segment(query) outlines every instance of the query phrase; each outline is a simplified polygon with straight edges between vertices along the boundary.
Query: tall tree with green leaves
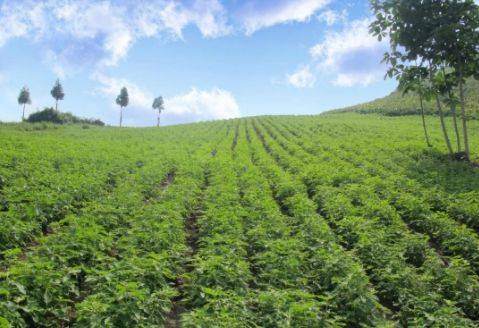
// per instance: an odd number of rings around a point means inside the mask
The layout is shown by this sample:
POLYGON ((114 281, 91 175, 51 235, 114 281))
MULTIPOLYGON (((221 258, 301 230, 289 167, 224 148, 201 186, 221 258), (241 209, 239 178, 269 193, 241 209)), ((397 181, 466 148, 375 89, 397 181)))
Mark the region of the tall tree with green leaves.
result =
POLYGON ((445 65, 444 55, 439 49, 438 42, 442 41, 438 37, 438 33, 447 19, 445 4, 450 1, 438 0, 371 0, 372 8, 376 19, 371 23, 370 32, 381 40, 385 37, 389 39, 391 50, 385 54, 384 60, 389 64, 388 76, 401 77, 408 66, 415 62, 419 62, 421 67, 427 68, 429 81, 431 85, 440 119, 443 136, 449 153, 452 158, 454 154, 444 118, 444 113, 440 99, 450 86, 438 85, 438 82, 443 82, 438 74, 445 65))
POLYGON ((63 90, 63 87, 59 80, 60 79, 57 79, 51 91, 51 94, 52 96, 55 100, 55 109, 58 113, 58 101, 64 99, 65 94, 63 90))
POLYGON ((28 88, 29 87, 24 86, 21 90, 18 97, 18 104, 22 106, 23 106, 22 113, 22 121, 26 120, 25 119, 25 108, 26 104, 31 104, 30 92, 28 88))
POLYGON ((165 108, 164 105, 164 101, 162 97, 162 96, 155 98, 152 105, 152 108, 158 112, 157 123, 157 127, 161 126, 160 125, 160 116, 162 112, 165 108))
POLYGON ((479 44, 479 7, 474 0, 449 0, 447 1, 441 1, 441 5, 435 6, 436 12, 432 13, 436 15, 441 15, 441 24, 435 31, 434 36, 436 53, 440 61, 445 63, 453 70, 450 74, 452 82, 459 90, 459 96, 457 100, 453 99, 454 106, 459 102, 461 109, 461 117, 463 134, 464 148, 466 159, 470 159, 470 150, 464 94, 464 85, 465 79, 478 74, 479 44))
POLYGON ((129 102, 129 98, 128 91, 126 87, 123 87, 120 92, 116 99, 116 104, 120 106, 120 119, 119 126, 122 127, 123 113, 123 108, 128 106, 129 102))

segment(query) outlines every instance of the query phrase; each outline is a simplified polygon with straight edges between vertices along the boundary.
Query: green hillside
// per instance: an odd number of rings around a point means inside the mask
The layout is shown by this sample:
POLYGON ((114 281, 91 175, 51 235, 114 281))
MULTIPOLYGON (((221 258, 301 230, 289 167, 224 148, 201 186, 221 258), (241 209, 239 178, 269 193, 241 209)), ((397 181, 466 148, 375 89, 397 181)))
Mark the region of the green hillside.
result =
MULTIPOLYGON (((0 327, 419 327, 478 327, 479 321, 479 170, 467 163, 447 160, 437 122, 431 122, 432 149, 425 147, 420 122, 414 117, 390 117, 349 113, 332 115, 255 117, 158 128, 122 128, 68 125, 0 124, 0 327)), ((477 159, 479 152, 479 121, 471 122, 472 152, 477 159)))
MULTIPOLYGON (((388 96, 364 103, 344 108, 333 110, 333 112, 348 112, 371 113, 377 113, 390 116, 412 115, 420 113, 419 100, 418 96, 412 93, 404 95, 399 91, 394 91, 388 96)), ((465 85, 466 108, 472 118, 479 119, 479 81, 471 79, 465 85)), ((434 114, 438 111, 435 108, 435 103, 431 101, 429 102, 425 102, 425 110, 427 114, 434 114)), ((447 106, 445 106, 446 113, 449 113, 447 106)))

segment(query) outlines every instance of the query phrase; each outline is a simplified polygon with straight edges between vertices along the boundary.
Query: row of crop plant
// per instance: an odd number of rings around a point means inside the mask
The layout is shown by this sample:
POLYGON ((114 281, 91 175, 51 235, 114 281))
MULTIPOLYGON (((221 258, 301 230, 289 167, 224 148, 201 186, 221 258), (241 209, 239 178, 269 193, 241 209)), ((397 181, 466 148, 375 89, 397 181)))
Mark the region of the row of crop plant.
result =
MULTIPOLYGON (((110 151, 104 148, 109 140, 95 139, 82 142, 77 139, 77 135, 61 135, 61 131, 53 131, 65 139, 61 143, 55 134, 42 132, 40 139, 27 140, 28 136, 19 133, 13 140, 7 140, 1 150, 0 169, 0 218, 3 223, 0 227, 0 251, 5 253, 16 252, 27 246, 35 243, 35 239, 42 235, 52 233, 50 224, 60 220, 71 214, 78 214, 87 203, 98 198, 106 197, 129 172, 141 169, 145 164, 145 157, 150 161, 145 165, 151 165, 153 154, 161 154, 161 162, 167 161, 170 153, 169 141, 160 144, 152 143, 154 150, 145 151, 145 145, 130 145, 128 141, 124 144, 109 144, 110 151), (23 144, 23 150, 19 152, 17 142, 23 144)), ((206 140, 197 137, 208 130, 193 129, 192 134, 197 136, 188 142, 198 146, 206 140)), ((174 135, 168 138, 181 142, 181 136, 174 135)), ((157 178, 152 175, 149 180, 154 184, 157 178)), ((149 166, 141 172, 150 172, 149 166)), ((175 156, 180 152, 174 151, 175 156)))
MULTIPOLYGON (((115 177, 125 174, 125 169, 113 170, 118 168, 111 165, 106 161, 101 164, 94 161, 81 161, 81 156, 75 149, 59 147, 55 149, 48 149, 45 145, 41 150, 35 149, 34 145, 24 146, 24 150, 19 154, 17 147, 7 141, 1 151, 0 178, 1 182, 0 199, 1 205, 0 216, 2 223, 0 227, 0 250, 4 251, 25 246, 43 233, 49 233, 51 223, 63 219, 67 214, 78 212, 85 203, 108 192, 113 187, 115 177)), ((47 143, 52 141, 47 139, 47 143)))
MULTIPOLYGON (((462 311, 440 293, 435 291, 437 281, 433 281, 445 270, 440 258, 428 246, 427 242, 422 236, 411 233, 401 220, 393 208, 372 198, 363 204, 357 199, 349 198, 341 194, 344 188, 347 188, 348 181, 328 180, 327 172, 323 172, 320 166, 309 165, 296 157, 299 149, 287 152, 288 140, 274 140, 281 138, 259 122, 254 122, 257 126, 256 131, 268 147, 271 154, 283 168, 303 176, 311 196, 316 200, 322 212, 335 228, 336 233, 341 237, 345 246, 353 250, 365 266, 383 304, 395 309, 401 324, 427 324, 443 322, 461 326, 472 326, 473 322, 463 317, 462 311), (336 188, 333 193, 326 194, 322 193, 322 187, 336 188), (421 250, 422 258, 416 259, 417 249, 421 250)), ((348 173, 342 167, 340 171, 340 179, 348 173)), ((469 304, 462 304, 465 311, 469 309, 469 304)), ((337 169, 332 162, 329 167, 337 169)), ((467 315, 474 317, 475 311, 467 315)), ((359 192, 363 190, 358 186, 359 192)))
POLYGON ((253 326, 333 326, 371 324, 390 326, 394 324, 386 319, 387 311, 378 303, 367 277, 360 265, 336 243, 334 236, 325 222, 316 214, 314 205, 307 197, 304 186, 299 193, 289 194, 295 188, 291 181, 284 180, 281 175, 272 175, 271 163, 263 163, 264 167, 260 167, 249 155, 256 140, 247 135, 243 127, 218 147, 216 153, 208 163, 208 183, 204 197, 204 212, 197 222, 199 235, 192 271, 189 280, 189 312, 183 315, 182 322, 184 326, 206 326, 214 324, 222 326, 244 327, 253 326), (292 215, 280 212, 282 207, 288 208, 292 215), (282 202, 274 197, 279 194, 283 194, 282 202), (281 184, 268 192, 277 183, 281 184))
POLYGON ((237 179, 234 169, 231 150, 236 135, 234 131, 237 128, 232 128, 229 133, 217 146, 206 163, 206 187, 204 191, 202 211, 194 223, 197 236, 191 271, 188 278, 187 289, 188 294, 187 305, 189 312, 183 315, 182 321, 185 327, 204 327, 216 325, 233 327, 252 326, 252 318, 248 318, 247 297, 252 279, 252 275, 247 258, 247 247, 244 237, 244 231, 240 201, 240 196, 238 192, 237 179))
POLYGON ((373 289, 363 268, 354 258, 352 254, 342 248, 337 242, 336 238, 323 218, 317 214, 315 204, 307 197, 306 188, 286 172, 282 171, 265 151, 257 135, 253 132, 249 123, 246 131, 249 141, 248 146, 251 159, 255 166, 265 177, 262 189, 270 187, 278 207, 287 215, 292 236, 301 243, 303 255, 301 268, 303 284, 301 288, 305 289, 322 304, 323 310, 331 313, 337 321, 349 326, 369 325, 382 326, 390 326, 394 325, 386 318, 391 315, 389 310, 380 305, 373 289))
MULTIPOLYGON (((478 318, 479 300, 476 295, 479 287, 477 275, 473 272, 477 250, 477 235, 463 226, 459 226, 449 218, 427 213, 427 203, 419 200, 412 191, 405 188, 400 189, 389 183, 388 176, 374 177, 365 176, 362 170, 349 164, 344 160, 329 161, 329 166, 322 163, 316 163, 316 155, 310 156, 309 161, 304 157, 308 154, 303 154, 303 161, 308 162, 314 162, 305 175, 307 185, 315 189, 315 193, 324 195, 318 197, 329 198, 330 203, 322 206, 332 205, 333 209, 348 213, 354 213, 354 209, 358 204, 368 206, 373 203, 382 204, 381 209, 390 207, 390 214, 403 219, 397 221, 402 227, 398 226, 395 232, 409 228, 420 233, 428 233, 431 239, 430 246, 438 252, 440 260, 448 267, 439 269, 430 268, 431 275, 437 278, 438 290, 459 303, 468 315, 474 319, 478 318), (450 258, 444 255, 462 255, 468 262, 460 258, 450 258), (454 277, 461 277, 461 282, 457 282, 454 277), (402 221, 409 225, 405 227, 402 221), (347 171, 352 174, 346 176, 347 171), (319 183, 324 184, 318 188, 319 183), (353 177, 353 181, 349 180, 353 177)), ((413 252, 418 259, 426 260, 420 255, 427 246, 423 241, 422 246, 416 245, 417 250, 413 252)), ((286 145, 285 139, 279 143, 286 145)), ((302 153, 297 148, 295 154, 302 153)), ((288 143, 291 147, 296 148, 292 144, 288 143)))
MULTIPOLYGON (((386 144, 381 148, 375 143, 373 148, 380 151, 372 151, 367 147, 370 136, 364 136, 360 141, 349 139, 338 141, 323 132, 319 134, 324 143, 331 147, 338 147, 341 151, 334 152, 338 157, 373 175, 380 175, 390 181, 389 190, 405 189, 419 196, 430 204, 431 209, 436 211, 445 212, 458 221, 466 224, 472 229, 477 230, 479 219, 479 210, 478 193, 473 191, 479 186, 479 175, 473 171, 469 177, 470 181, 466 181, 466 186, 470 184, 469 191, 463 192, 455 192, 454 179, 443 181, 438 180, 444 174, 435 174, 436 171, 428 172, 418 166, 418 154, 408 154, 406 150, 389 149, 386 144), (411 173, 415 177, 419 174, 432 176, 423 180, 411 178, 411 173), (443 189, 452 190, 452 195, 443 189)), ((318 142, 318 135, 305 129, 299 131, 303 134, 303 138, 295 138, 295 142, 315 156, 322 156, 323 145, 318 142)), ((453 171, 450 167, 450 174, 456 175, 461 173, 459 168, 453 171)))
MULTIPOLYGON (((427 188, 422 187, 419 183, 399 173, 400 169, 388 161, 384 162, 381 158, 370 159, 370 156, 358 156, 360 163, 350 157, 345 157, 344 152, 336 152, 336 164, 331 165, 323 165, 322 171, 331 171, 331 167, 336 167, 340 164, 344 172, 356 171, 358 179, 366 180, 364 184, 370 186, 380 199, 386 201, 396 209, 406 223, 414 230, 428 235, 440 252, 452 256, 460 256, 467 260, 476 273, 479 273, 479 237, 475 231, 453 220, 456 216, 458 221, 468 223, 471 228, 475 228, 474 221, 476 213, 473 206, 468 207, 466 203, 456 200, 450 205, 448 199, 436 190, 434 194, 427 188), (373 167, 365 177, 362 177, 363 165, 373 167)), ((308 150, 315 159, 320 151, 307 137, 300 141, 303 148, 308 150)))
POLYGON ((163 324, 172 306, 172 299, 179 293, 173 286, 175 280, 182 274, 185 248, 184 219, 195 202, 202 179, 202 172, 196 164, 198 156, 203 157, 224 132, 224 128, 212 130, 207 137, 207 147, 196 149, 194 140, 188 156, 179 151, 177 158, 138 168, 116 182, 116 187, 107 195, 87 203, 78 214, 70 214, 52 225, 52 233, 39 238, 34 245, 20 255, 12 254, 5 259, 8 269, 0 273, 0 318, 15 327, 37 326, 41 327, 80 326, 127 327, 137 325, 157 326, 163 324), (156 177, 156 183, 152 184, 152 177, 156 177))
MULTIPOLYGON (((132 295, 131 301, 134 302, 135 293, 143 293, 127 273, 139 277, 142 271, 147 272, 152 268, 138 268, 128 254, 132 251, 133 245, 121 243, 122 237, 127 236, 130 227, 143 202, 143 198, 140 187, 142 182, 136 174, 123 179, 111 194, 85 207, 80 215, 70 215, 53 226, 54 233, 42 237, 37 240, 38 244, 20 257, 8 257, 9 269, 1 274, 2 295, 0 315, 6 318, 14 326, 61 326, 77 320, 81 322, 84 318, 83 312, 108 310, 108 300, 97 301, 91 309, 89 305, 94 299, 90 295, 110 291, 132 295)), ((139 261, 139 265, 147 264, 147 261, 139 261)), ((113 316, 110 320, 115 323, 113 316)))
POLYGON ((253 228, 252 233, 247 234, 250 239, 251 251, 258 292, 256 307, 260 309, 258 325, 263 326, 280 326, 282 322, 290 326, 338 326, 374 322, 378 323, 381 310, 370 288, 363 272, 355 272, 356 267, 345 259, 340 260, 343 276, 335 272, 327 272, 332 268, 334 244, 323 245, 327 242, 327 227, 313 215, 309 216, 308 207, 297 195, 285 195, 296 207, 298 213, 288 213, 285 208, 275 197, 276 191, 271 188, 276 184, 276 190, 290 190, 291 185, 281 178, 277 179, 271 177, 267 167, 263 170, 251 156, 251 138, 245 125, 243 132, 246 137, 241 137, 237 147, 238 153, 241 191, 243 195, 242 199, 249 223, 253 228), (347 288, 356 289, 362 296, 364 301, 353 304, 357 295, 347 295, 341 291, 340 284, 347 288), (357 283, 354 287, 346 277, 349 275, 357 283), (336 278, 337 282, 331 282, 336 278))

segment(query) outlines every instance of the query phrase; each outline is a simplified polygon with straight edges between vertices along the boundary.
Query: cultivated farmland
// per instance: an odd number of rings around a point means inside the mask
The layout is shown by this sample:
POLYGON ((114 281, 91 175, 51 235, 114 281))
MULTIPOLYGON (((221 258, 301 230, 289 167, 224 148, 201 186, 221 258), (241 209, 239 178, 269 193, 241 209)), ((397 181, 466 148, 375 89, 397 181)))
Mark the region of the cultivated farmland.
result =
MULTIPOLYGON (((479 170, 469 163, 449 160, 445 152, 438 126, 433 126, 431 138, 434 148, 426 148, 418 118, 349 114, 333 114, 316 116, 278 116, 250 118, 146 129, 17 124, 0 126, 0 327, 396 327, 478 327, 479 315, 479 170)), ((479 151, 479 123, 471 122, 471 153, 477 158, 479 151)))

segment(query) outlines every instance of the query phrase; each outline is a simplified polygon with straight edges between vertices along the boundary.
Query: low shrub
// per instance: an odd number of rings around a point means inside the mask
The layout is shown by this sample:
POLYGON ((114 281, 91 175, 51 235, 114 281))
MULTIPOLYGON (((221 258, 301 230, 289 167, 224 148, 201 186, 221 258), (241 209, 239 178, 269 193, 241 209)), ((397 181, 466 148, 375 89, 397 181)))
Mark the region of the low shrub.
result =
POLYGON ((31 123, 42 122, 51 122, 55 124, 88 124, 92 125, 105 126, 104 122, 98 119, 93 119, 81 118, 74 115, 68 112, 64 113, 57 111, 52 108, 45 108, 44 110, 33 113, 28 117, 26 121, 31 123))

